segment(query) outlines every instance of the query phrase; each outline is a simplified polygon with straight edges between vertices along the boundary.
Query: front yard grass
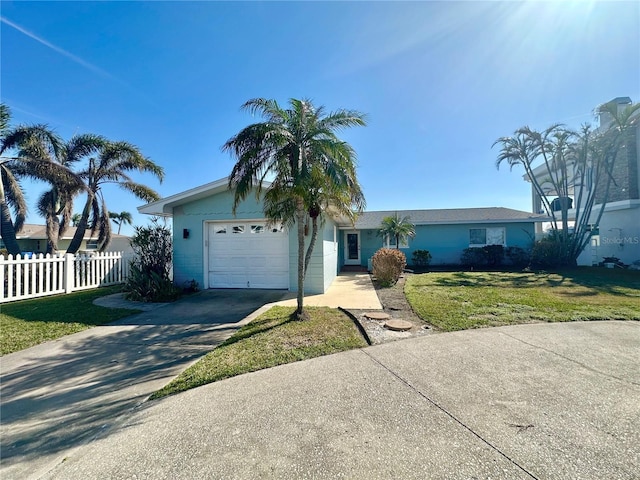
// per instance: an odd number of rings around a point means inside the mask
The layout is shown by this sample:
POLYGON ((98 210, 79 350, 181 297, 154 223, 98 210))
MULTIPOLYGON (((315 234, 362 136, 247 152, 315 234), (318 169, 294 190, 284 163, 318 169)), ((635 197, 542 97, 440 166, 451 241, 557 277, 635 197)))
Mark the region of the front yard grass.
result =
POLYGON ((452 331, 473 328, 537 322, 553 322, 587 320, 640 320, 640 272, 624 270, 597 268, 578 268, 554 273, 459 272, 443 273, 431 273, 409 276, 405 286, 405 293, 412 308, 422 319, 443 331, 452 331))
POLYGON ((151 399, 159 398, 234 376, 292 362, 367 346, 366 342, 352 320, 342 311, 325 307, 305 307, 310 319, 302 321, 293 320, 292 315, 295 309, 291 307, 275 306, 242 328, 234 335, 185 371, 166 386, 152 395, 151 399))
POLYGON ((11 353, 51 340, 87 329, 93 326, 105 324, 139 312, 139 310, 117 309, 105 308, 92 304, 94 299, 121 291, 122 286, 113 286, 66 294, 8 303, 0 305, 0 355, 11 353))

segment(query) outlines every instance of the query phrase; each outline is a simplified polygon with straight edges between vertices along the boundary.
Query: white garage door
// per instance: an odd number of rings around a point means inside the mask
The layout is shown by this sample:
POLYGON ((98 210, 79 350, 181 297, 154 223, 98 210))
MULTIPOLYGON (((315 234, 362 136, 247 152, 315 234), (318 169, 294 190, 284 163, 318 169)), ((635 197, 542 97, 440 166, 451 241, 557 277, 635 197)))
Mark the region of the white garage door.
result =
POLYGON ((217 222, 208 224, 208 270, 209 288, 244 288, 267 289, 287 289, 289 285, 289 274, 288 235, 285 228, 267 228, 265 222, 217 222))

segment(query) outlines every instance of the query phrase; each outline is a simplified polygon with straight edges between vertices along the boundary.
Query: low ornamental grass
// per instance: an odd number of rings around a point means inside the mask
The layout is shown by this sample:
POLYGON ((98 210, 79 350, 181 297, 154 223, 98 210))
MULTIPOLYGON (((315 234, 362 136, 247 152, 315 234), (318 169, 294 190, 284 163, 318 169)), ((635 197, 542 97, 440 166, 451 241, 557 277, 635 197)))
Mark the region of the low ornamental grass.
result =
POLYGON ((275 306, 242 328, 234 335, 185 371, 166 386, 152 395, 151 399, 163 397, 226 378, 279 365, 367 346, 366 342, 352 320, 344 313, 339 310, 325 307, 305 307, 309 319, 297 322, 292 315, 296 309, 292 307, 275 306))
POLYGON ((114 286, 82 291, 64 295, 58 295, 9 303, 0 305, 0 354, 3 355, 21 350, 48 341, 84 330, 97 325, 102 325, 139 312, 139 310, 115 309, 101 307, 93 304, 93 299, 121 291, 121 286, 114 286))
POLYGON ((411 276, 406 282, 405 293, 412 308, 422 319, 443 331, 452 331, 473 328, 524 323, 601 320, 640 320, 640 272, 634 271, 597 268, 579 268, 555 273, 458 272, 446 273, 431 273, 411 276))

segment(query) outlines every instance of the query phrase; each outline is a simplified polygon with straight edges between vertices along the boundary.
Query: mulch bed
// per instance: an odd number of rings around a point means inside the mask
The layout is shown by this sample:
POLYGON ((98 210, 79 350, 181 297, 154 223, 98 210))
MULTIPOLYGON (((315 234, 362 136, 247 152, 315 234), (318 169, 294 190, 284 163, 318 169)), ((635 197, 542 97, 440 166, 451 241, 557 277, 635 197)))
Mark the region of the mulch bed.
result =
POLYGON ((366 333, 373 345, 384 343, 392 341, 430 334, 434 332, 433 327, 428 324, 415 314, 406 299, 404 292, 404 285, 407 277, 412 274, 406 272, 393 287, 382 287, 372 276, 372 280, 384 312, 388 314, 393 319, 398 319, 406 321, 412 324, 412 328, 408 331, 402 332, 398 332, 390 330, 384 327, 384 321, 380 320, 373 320, 365 317, 366 310, 360 310, 350 309, 348 310, 358 321, 366 333))

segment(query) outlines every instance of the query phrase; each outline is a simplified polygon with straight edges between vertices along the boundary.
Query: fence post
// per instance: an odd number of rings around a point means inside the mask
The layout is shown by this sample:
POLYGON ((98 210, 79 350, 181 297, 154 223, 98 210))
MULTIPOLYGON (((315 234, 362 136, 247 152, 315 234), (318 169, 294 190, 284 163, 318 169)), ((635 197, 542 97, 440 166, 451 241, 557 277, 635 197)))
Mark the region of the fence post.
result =
POLYGON ((74 283, 74 273, 75 269, 74 266, 75 254, 65 254, 64 268, 65 276, 65 283, 64 287, 65 289, 65 293, 70 293, 73 291, 74 283))

